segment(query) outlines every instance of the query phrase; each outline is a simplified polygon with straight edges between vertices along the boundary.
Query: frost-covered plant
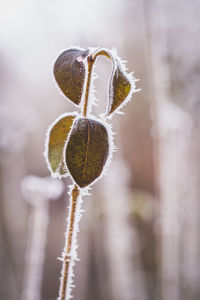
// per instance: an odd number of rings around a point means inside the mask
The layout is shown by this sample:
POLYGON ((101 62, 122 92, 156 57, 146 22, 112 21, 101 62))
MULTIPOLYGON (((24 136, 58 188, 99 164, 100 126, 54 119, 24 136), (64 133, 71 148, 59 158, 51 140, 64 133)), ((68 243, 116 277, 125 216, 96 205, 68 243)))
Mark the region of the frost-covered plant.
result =
POLYGON ((76 237, 78 229, 78 223, 80 219, 80 208, 82 200, 82 196, 87 193, 89 188, 104 174, 108 166, 114 150, 113 137, 111 126, 107 121, 127 103, 135 91, 135 79, 132 73, 128 74, 125 65, 117 55, 115 50, 110 50, 103 48, 90 48, 87 50, 77 47, 73 47, 60 54, 55 63, 54 68, 54 75, 57 83, 64 95, 77 106, 81 110, 79 112, 65 113, 58 117, 49 128, 47 132, 45 148, 45 156, 48 167, 53 177, 63 178, 70 174, 73 184, 70 189, 70 202, 68 222, 66 234, 66 244, 62 255, 63 267, 61 277, 61 283, 59 295, 59 300, 67 300, 71 298, 71 293, 74 261, 77 259, 76 248, 76 237), (93 84, 94 80, 94 64, 98 55, 104 55, 112 61, 112 72, 109 84, 109 92, 106 112, 97 118, 91 114, 92 104, 95 104, 93 84))

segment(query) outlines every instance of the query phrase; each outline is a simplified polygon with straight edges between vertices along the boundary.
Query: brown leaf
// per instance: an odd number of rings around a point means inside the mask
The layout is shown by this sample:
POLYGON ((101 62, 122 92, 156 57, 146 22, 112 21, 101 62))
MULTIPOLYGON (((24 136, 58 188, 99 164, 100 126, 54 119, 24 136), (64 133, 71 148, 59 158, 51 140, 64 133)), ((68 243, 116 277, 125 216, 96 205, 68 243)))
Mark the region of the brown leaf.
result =
POLYGON ((83 91, 83 88, 85 80, 85 76, 86 70, 84 62, 85 57, 88 55, 89 51, 87 50, 82 50, 74 48, 67 50, 60 54, 55 63, 54 68, 54 75, 57 83, 60 88, 66 97, 73 102, 78 105, 80 104, 83 91))
POLYGON ((84 187, 92 183, 95 179, 99 177, 102 171, 107 159, 109 150, 109 145, 108 134, 106 128, 100 123, 94 120, 86 118, 78 118, 74 123, 68 142, 66 149, 65 157, 67 166, 70 173, 75 181, 80 187, 84 187))
POLYGON ((101 48, 103 49, 99 48, 94 54, 95 57, 102 55, 107 57, 112 61, 113 67, 113 68, 109 85, 109 100, 107 112, 106 114, 107 116, 114 112, 126 99, 130 92, 131 88, 131 83, 128 75, 125 70, 125 69, 120 61, 116 55, 111 51, 107 49, 101 48))
POLYGON ((58 173, 61 175, 63 175, 67 173, 63 160, 63 152, 65 143, 70 131, 71 127, 76 116, 74 115, 67 115, 58 120, 53 126, 50 130, 49 136, 47 144, 47 156, 50 167, 53 173, 58 173))
POLYGON ((108 115, 115 111, 124 101, 127 97, 131 89, 131 83, 126 73, 122 68, 119 62, 120 61, 116 61, 116 68, 110 82, 109 97, 109 105, 107 115, 108 115))

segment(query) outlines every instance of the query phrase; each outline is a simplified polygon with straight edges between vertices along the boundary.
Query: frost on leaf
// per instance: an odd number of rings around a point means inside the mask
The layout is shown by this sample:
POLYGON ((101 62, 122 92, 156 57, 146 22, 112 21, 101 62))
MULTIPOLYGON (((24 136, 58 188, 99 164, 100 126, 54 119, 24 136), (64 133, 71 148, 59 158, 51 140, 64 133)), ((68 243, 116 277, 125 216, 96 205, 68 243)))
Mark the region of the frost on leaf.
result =
POLYGON ((50 129, 48 140, 46 145, 47 149, 47 156, 48 162, 53 173, 58 173, 59 175, 63 175, 67 173, 63 160, 63 151, 66 140, 68 136, 75 117, 77 117, 74 115, 69 115, 62 117, 55 123, 53 125, 50 129))
POLYGON ((89 51, 87 50, 75 49, 77 48, 72 48, 67 50, 60 54, 55 63, 54 68, 54 75, 57 83, 60 88, 66 97, 73 102, 78 105, 80 104, 82 96, 85 79, 86 69, 84 61, 85 57, 88 55, 89 51))
POLYGON ((131 89, 131 83, 127 76, 125 72, 122 68, 119 62, 120 61, 116 61, 116 69, 115 69, 112 77, 110 82, 110 86, 109 103, 107 115, 108 113, 108 115, 115 111, 116 109, 117 108, 122 104, 129 94, 131 89))
POLYGON ((68 169, 74 180, 80 187, 84 187, 92 183, 95 179, 99 177, 102 171, 107 159, 109 151, 109 145, 108 134, 106 128, 100 123, 94 120, 86 118, 80 118, 75 121, 66 147, 65 158, 68 169))
POLYGON ((107 49, 101 48, 103 49, 98 49, 95 54, 95 56, 102 55, 106 56, 107 57, 112 61, 113 67, 112 73, 109 85, 109 97, 106 115, 108 115, 107 116, 111 114, 123 104, 125 103, 125 100, 129 99, 131 96, 131 90, 133 82, 132 75, 127 73, 126 71, 126 67, 125 66, 115 52, 107 49))

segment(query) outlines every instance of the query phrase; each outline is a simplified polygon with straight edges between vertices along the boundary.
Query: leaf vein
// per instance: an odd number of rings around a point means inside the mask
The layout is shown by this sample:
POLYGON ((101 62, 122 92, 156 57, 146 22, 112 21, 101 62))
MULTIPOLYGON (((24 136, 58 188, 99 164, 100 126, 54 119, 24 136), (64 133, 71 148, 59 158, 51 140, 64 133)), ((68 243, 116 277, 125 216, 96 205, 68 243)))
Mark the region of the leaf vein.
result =
POLYGON ((85 177, 86 165, 88 157, 89 144, 90 140, 90 129, 89 122, 86 118, 87 122, 88 129, 87 142, 86 151, 84 164, 83 171, 83 177, 85 177))

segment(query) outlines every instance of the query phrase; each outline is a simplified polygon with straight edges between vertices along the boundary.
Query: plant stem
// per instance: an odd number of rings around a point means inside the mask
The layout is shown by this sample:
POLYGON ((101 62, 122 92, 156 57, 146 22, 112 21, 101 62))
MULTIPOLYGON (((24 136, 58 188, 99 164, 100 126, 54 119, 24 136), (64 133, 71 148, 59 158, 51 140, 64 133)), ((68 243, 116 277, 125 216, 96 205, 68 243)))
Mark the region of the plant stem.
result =
POLYGON ((88 62, 88 75, 86 85, 85 96, 83 110, 83 116, 87 117, 87 110, 88 104, 89 92, 90 84, 91 80, 92 68, 95 60, 90 56, 89 56, 87 60, 88 62))
POLYGON ((94 54, 94 57, 91 56, 93 55, 88 56, 87 60, 88 64, 88 73, 86 85, 85 95, 83 109, 82 115, 86 117, 87 115, 88 100, 89 96, 90 83, 91 83, 92 68, 97 57, 100 55, 106 56, 107 58, 111 59, 110 55, 103 49, 99 48, 94 54))
POLYGON ((78 198, 80 192, 76 184, 75 184, 72 191, 71 196, 70 206, 69 213, 69 217, 68 226, 66 234, 66 244, 65 249, 63 255, 63 266, 61 278, 61 285, 60 289, 59 300, 65 300, 67 295, 70 288, 70 281, 72 273, 70 275, 70 266, 72 263, 74 258, 73 257, 71 251, 72 250, 74 245, 73 242, 75 241, 75 237, 73 238, 74 233, 75 235, 76 228, 75 228, 77 208, 78 198))
MULTIPOLYGON (((69 215, 68 226, 66 234, 66 244, 63 255, 63 265, 61 277, 61 282, 59 296, 58 300, 69 300, 66 298, 68 294, 70 297, 70 286, 71 282, 70 282, 72 275, 72 270, 70 270, 70 266, 73 267, 72 263, 73 263, 74 258, 72 257, 71 250, 72 250, 74 246, 73 242, 75 241, 77 230, 76 226, 77 209, 78 197, 80 193, 78 187, 75 183, 71 194, 71 198, 69 211, 69 215)), ((87 115, 87 110, 89 94, 90 85, 91 79, 92 69, 95 59, 93 59, 90 55, 87 60, 88 62, 88 74, 85 93, 84 104, 83 108, 82 115, 86 117, 87 115)))
MULTIPOLYGON (((66 244, 63 256, 63 266, 61 278, 61 283, 59 296, 58 300, 69 300, 65 297, 68 295, 70 296, 70 286, 71 282, 70 281, 72 274, 72 270, 70 270, 70 265, 71 267, 74 259, 72 256, 71 251, 73 249, 77 231, 76 224, 77 211, 80 206, 77 207, 78 199, 80 192, 77 185, 75 184, 72 191, 71 196, 70 206, 69 213, 69 217, 68 226, 66 234, 66 244)), ((86 117, 87 116, 87 112, 89 93, 90 86, 91 80, 92 68, 94 63, 97 56, 101 54, 104 55, 104 52, 100 51, 95 54, 94 59, 91 55, 87 58, 88 64, 88 73, 86 85, 85 95, 83 108, 82 115, 86 117)))

